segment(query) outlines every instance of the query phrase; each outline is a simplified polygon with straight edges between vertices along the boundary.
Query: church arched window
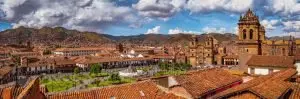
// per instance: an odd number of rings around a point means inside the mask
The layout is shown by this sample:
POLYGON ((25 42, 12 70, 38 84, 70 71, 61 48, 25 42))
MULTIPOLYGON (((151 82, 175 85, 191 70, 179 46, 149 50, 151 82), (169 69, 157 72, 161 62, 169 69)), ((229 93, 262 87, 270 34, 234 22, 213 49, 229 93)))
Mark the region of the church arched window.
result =
POLYGON ((254 30, 250 29, 250 39, 253 39, 253 31, 254 30))
POLYGON ((243 32, 243 39, 246 39, 246 29, 244 29, 243 32))

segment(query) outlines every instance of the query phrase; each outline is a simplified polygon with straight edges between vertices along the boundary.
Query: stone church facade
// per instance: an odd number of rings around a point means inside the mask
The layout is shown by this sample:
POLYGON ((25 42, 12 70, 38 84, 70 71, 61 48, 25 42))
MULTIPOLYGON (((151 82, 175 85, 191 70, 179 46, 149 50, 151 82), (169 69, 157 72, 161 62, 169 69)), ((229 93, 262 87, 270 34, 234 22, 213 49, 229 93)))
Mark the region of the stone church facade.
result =
POLYGON ((215 40, 212 36, 207 36, 204 43, 200 43, 197 38, 196 35, 193 35, 192 40, 189 45, 189 61, 192 66, 197 66, 205 64, 214 64, 215 62, 215 48, 217 44, 216 38, 215 40))
POLYGON ((300 47, 300 40, 296 40, 292 35, 289 39, 275 40, 270 40, 266 38, 266 32, 264 26, 260 25, 259 17, 256 15, 249 9, 244 15, 240 17, 238 24, 238 32, 236 40, 232 42, 234 43, 234 47, 229 48, 227 45, 220 46, 221 44, 213 37, 209 35, 205 38, 205 43, 200 43, 195 34, 191 40, 189 46, 189 53, 188 60, 192 66, 201 66, 210 64, 215 65, 239 65, 239 63, 245 63, 248 59, 242 59, 248 57, 248 58, 252 55, 261 55, 268 56, 272 55, 277 56, 295 56, 296 49, 300 47), (234 53, 227 53, 230 51, 225 51, 229 49, 235 50, 234 53), (237 49, 231 49, 236 47, 237 49))

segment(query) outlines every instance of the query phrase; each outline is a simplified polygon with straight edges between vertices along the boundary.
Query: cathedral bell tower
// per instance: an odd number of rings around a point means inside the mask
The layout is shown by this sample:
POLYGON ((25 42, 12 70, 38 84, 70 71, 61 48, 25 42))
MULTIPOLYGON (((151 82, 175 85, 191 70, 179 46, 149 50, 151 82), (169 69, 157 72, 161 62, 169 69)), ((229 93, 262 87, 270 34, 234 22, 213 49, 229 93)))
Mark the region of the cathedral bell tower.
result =
POLYGON ((208 35, 206 38, 205 43, 205 63, 208 64, 214 64, 214 51, 213 53, 214 47, 214 41, 213 43, 214 39, 212 36, 208 35))
POLYGON ((196 51, 197 47, 197 43, 198 41, 196 35, 192 35, 192 40, 190 41, 189 48, 189 61, 192 66, 197 66, 198 65, 197 60, 196 53, 197 55, 196 51))
POLYGON ((246 13, 245 15, 241 16, 240 17, 238 24, 238 38, 237 43, 239 47, 239 53, 242 54, 259 55, 263 54, 262 53, 262 50, 261 45, 263 40, 265 40, 265 31, 264 27, 260 25, 259 18, 249 9, 246 13))

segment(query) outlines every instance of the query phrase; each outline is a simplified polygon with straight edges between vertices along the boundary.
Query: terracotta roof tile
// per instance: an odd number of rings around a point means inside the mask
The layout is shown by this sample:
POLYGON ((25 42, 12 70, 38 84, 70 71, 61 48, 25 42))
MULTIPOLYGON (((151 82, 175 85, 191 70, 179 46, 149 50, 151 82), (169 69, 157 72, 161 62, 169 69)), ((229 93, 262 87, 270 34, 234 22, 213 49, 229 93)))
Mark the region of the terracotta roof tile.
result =
POLYGON ((153 58, 111 58, 95 57, 82 57, 74 60, 78 63, 95 63, 110 62, 117 62, 132 61, 137 61, 146 60, 150 60, 153 58))
POLYGON ((293 83, 293 86, 291 87, 293 91, 292 92, 289 98, 290 99, 300 99, 300 83, 293 83))
POLYGON ((214 96, 213 98, 227 98, 234 97, 237 95, 242 95, 237 93, 242 93, 246 91, 251 92, 256 95, 265 98, 269 98, 271 99, 278 98, 288 90, 290 89, 291 85, 288 81, 287 83, 286 80, 287 80, 297 73, 297 71, 293 69, 286 69, 288 70, 284 70, 267 75, 256 78, 240 85, 229 89, 222 92, 214 96))
POLYGON ((157 54, 150 57, 155 58, 161 59, 159 58, 166 59, 174 59, 174 56, 173 55, 165 54, 157 54))
POLYGON ((23 87, 18 87, 14 85, 12 86, 7 87, 3 88, 0 88, 0 99, 13 99, 17 97, 23 90, 23 87))
POLYGON ((235 82, 242 81, 242 80, 240 77, 232 75, 228 72, 226 70, 220 69, 213 69, 209 70, 192 72, 187 73, 189 74, 177 76, 175 78, 179 84, 183 87, 195 98, 196 98, 200 97, 206 93, 215 89, 220 88, 235 82))
POLYGON ((5 67, 1 67, 0 70, 0 77, 2 77, 7 74, 13 70, 13 67, 9 66, 3 66, 5 67))
MULTIPOLYGON (((35 85, 39 85, 39 79, 37 76, 33 76, 29 78, 25 84, 21 86, 19 85, 17 86, 15 82, 10 83, 6 84, 0 85, 0 99, 31 99, 27 97, 28 94, 37 93, 41 93, 38 95, 43 96, 44 96, 43 94, 38 91, 40 90, 35 90, 32 88, 37 86, 35 85), (26 97, 28 98, 23 98, 26 97), (33 92, 34 91, 36 92, 33 92)), ((44 99, 42 98, 38 98, 34 96, 30 98, 39 99, 44 99)))
POLYGON ((267 81, 262 83, 249 89, 250 90, 253 92, 258 94, 268 99, 274 99, 278 98, 284 94, 289 90, 292 85, 291 83, 283 81, 275 81, 269 80, 267 81))
POLYGON ((238 59, 238 55, 228 55, 223 58, 225 58, 238 59))
POLYGON ((16 99, 28 99, 32 98, 37 99, 43 99, 45 98, 43 93, 40 92, 39 87, 39 77, 37 76, 31 76, 28 80, 24 86, 22 91, 18 94, 16 99))
POLYGON ((128 84, 113 86, 111 86, 103 88, 99 88, 88 90, 72 92, 59 93, 49 94, 47 96, 48 99, 75 99, 73 98, 80 99, 108 99, 113 97, 116 99, 161 99, 168 99, 168 97, 175 99, 172 97, 178 97, 168 94, 164 93, 163 94, 161 90, 159 90, 155 83, 151 81, 140 81, 142 82, 137 82, 132 84, 128 84))
POLYGON ((103 50, 103 48, 84 48, 80 47, 82 48, 59 48, 54 51, 81 51, 92 50, 96 51, 101 50, 103 50))
POLYGON ((290 56, 263 56, 255 55, 251 57, 247 63, 248 66, 264 66, 271 67, 269 66, 276 67, 293 67, 294 65, 294 58, 290 56))

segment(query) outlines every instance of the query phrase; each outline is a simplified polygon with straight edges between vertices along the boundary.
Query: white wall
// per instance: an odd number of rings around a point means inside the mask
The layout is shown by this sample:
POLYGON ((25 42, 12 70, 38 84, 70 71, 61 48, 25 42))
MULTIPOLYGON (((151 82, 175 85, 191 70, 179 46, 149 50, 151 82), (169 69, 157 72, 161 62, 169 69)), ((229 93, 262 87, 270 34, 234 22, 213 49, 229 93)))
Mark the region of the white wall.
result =
POLYGON ((257 75, 268 75, 269 73, 269 69, 273 69, 273 72, 277 72, 281 70, 279 69, 274 68, 260 67, 248 67, 248 73, 251 74, 251 68, 254 68, 254 74, 257 75))
POLYGON ((52 52, 55 54, 59 55, 63 55, 65 53, 61 52, 52 52))
POLYGON ((248 67, 248 74, 251 74, 251 69, 252 68, 248 67))
POLYGON ((168 87, 174 86, 179 84, 178 83, 174 77, 173 76, 169 76, 168 79, 168 87))
POLYGON ((300 75, 300 61, 297 61, 295 64, 297 72, 298 72, 297 75, 300 75))
POLYGON ((255 68, 254 74, 255 73, 257 75, 265 75, 269 74, 269 69, 267 68, 255 68))

